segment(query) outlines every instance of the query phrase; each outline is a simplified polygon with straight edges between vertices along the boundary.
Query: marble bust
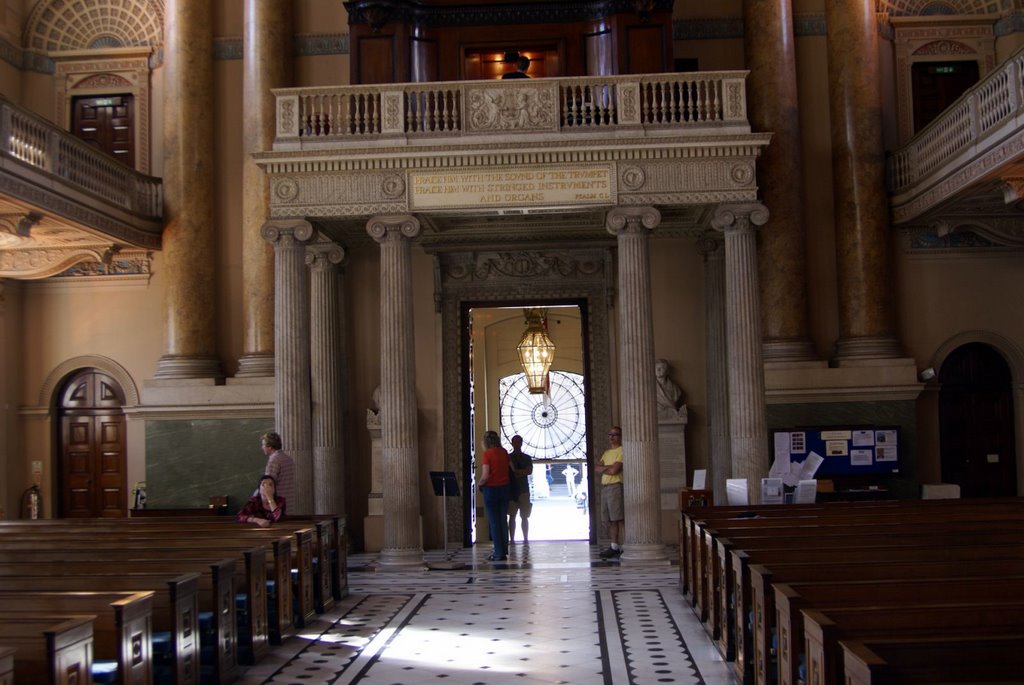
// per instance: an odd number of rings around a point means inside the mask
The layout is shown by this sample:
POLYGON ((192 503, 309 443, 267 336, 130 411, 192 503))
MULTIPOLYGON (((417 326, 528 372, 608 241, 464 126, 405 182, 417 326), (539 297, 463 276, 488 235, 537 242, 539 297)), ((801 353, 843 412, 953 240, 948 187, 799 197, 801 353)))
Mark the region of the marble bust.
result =
POLYGON ((655 365, 657 400, 657 411, 659 419, 678 419, 685 416, 685 399, 682 389, 668 376, 669 364, 665 359, 656 359, 655 365))

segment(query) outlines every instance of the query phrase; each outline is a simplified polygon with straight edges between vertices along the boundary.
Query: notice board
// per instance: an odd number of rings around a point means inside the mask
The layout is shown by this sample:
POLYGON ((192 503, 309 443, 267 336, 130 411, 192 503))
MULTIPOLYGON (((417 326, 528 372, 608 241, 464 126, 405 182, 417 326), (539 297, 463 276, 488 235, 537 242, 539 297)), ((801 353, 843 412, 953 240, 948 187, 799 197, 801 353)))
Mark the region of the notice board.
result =
POLYGON ((837 427, 803 427, 784 429, 772 429, 771 434, 771 455, 774 475, 792 480, 803 478, 830 478, 848 476, 890 475, 900 473, 900 428, 895 426, 841 426, 837 427), (812 476, 805 473, 820 461, 816 471, 812 476))

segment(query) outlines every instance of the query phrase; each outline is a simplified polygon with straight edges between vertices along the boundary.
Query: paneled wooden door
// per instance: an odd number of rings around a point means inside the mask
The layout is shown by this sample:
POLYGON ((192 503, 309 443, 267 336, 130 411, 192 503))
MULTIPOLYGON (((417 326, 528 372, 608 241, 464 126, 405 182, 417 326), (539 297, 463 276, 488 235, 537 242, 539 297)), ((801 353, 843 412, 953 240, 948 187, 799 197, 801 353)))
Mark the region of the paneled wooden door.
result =
POLYGON ((122 409, 124 402, 123 392, 116 380, 101 372, 90 369, 78 373, 68 381, 60 397, 60 517, 124 517, 127 510, 126 462, 126 420, 122 409))
POLYGON ((74 135, 91 144, 115 158, 127 166, 134 167, 133 95, 113 95, 100 97, 77 97, 72 100, 72 131, 74 135))

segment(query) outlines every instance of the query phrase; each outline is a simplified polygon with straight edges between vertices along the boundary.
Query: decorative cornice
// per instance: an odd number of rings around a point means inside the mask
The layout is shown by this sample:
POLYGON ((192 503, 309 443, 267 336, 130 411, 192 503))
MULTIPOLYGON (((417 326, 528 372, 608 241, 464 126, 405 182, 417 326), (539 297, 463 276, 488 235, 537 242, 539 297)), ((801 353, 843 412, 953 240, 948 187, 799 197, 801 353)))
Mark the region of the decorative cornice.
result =
MULTIPOLYGON (((347 32, 333 34, 303 34, 295 36, 293 42, 294 50, 293 55, 299 57, 333 55, 344 55, 350 53, 350 36, 347 32)), ((239 60, 244 58, 244 40, 240 37, 223 37, 214 39, 213 50, 213 60, 239 60)))
MULTIPOLYGON (((424 27, 493 26, 531 24, 567 23, 605 18, 618 14, 639 13, 635 0, 586 0, 522 3, 511 3, 503 5, 459 5, 456 12, 448 5, 431 6, 408 0, 352 0, 343 3, 348 14, 350 25, 369 25, 377 29, 392 21, 424 27)), ((672 0, 655 0, 648 3, 652 12, 672 12, 672 0)))

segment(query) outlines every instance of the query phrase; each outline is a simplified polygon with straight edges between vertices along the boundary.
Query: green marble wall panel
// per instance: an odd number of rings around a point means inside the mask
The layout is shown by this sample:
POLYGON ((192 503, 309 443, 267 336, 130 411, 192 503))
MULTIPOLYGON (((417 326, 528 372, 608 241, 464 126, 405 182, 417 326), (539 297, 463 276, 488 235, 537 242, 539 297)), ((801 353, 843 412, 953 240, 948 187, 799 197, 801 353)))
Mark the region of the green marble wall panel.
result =
MULTIPOLYGON (((832 402, 767 405, 767 420, 769 430, 799 427, 854 426, 866 425, 877 426, 900 426, 900 476, 875 476, 870 483, 853 481, 846 485, 857 487, 870 484, 885 487, 898 498, 916 498, 921 496, 917 473, 916 441, 916 410, 914 400, 898 401, 832 402)), ((836 482, 837 487, 844 487, 843 483, 836 482)))
POLYGON ((148 420, 145 431, 147 500, 147 508, 185 508, 206 507, 211 496, 228 495, 231 511, 238 511, 253 492, 266 462, 259 440, 262 434, 272 429, 272 421, 263 419, 248 419, 148 420))

